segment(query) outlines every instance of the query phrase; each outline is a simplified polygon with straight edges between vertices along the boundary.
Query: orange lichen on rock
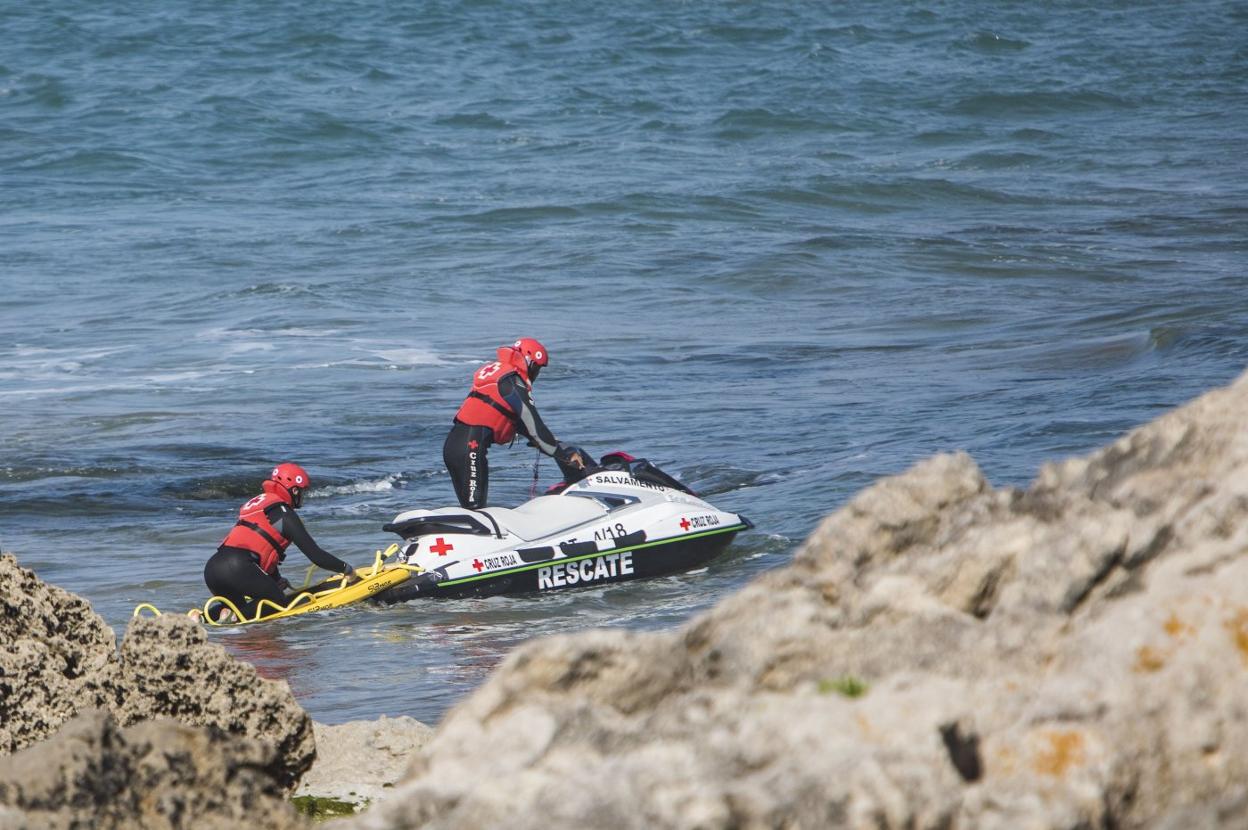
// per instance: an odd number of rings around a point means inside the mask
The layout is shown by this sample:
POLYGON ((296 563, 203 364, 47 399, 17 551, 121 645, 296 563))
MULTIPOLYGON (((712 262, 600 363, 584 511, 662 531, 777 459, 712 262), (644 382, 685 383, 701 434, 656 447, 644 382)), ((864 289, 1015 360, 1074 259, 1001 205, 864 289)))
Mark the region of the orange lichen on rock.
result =
POLYGON ((1195 633, 1195 628, 1182 620, 1173 611, 1162 626, 1168 635, 1176 639, 1189 636, 1195 633))
POLYGON ((1033 756, 1032 767, 1038 773, 1058 777, 1062 777, 1069 768, 1083 764, 1085 759, 1084 738, 1082 733, 1070 730, 1047 730, 1041 735, 1046 744, 1033 756))
POLYGON ((1224 624, 1241 656, 1243 663, 1248 667, 1248 608, 1241 607, 1235 615, 1224 624))
POLYGON ((1133 669, 1137 672, 1144 673, 1150 673, 1158 671, 1165 666, 1165 655, 1158 649, 1148 645, 1144 645, 1137 649, 1136 658, 1133 669))

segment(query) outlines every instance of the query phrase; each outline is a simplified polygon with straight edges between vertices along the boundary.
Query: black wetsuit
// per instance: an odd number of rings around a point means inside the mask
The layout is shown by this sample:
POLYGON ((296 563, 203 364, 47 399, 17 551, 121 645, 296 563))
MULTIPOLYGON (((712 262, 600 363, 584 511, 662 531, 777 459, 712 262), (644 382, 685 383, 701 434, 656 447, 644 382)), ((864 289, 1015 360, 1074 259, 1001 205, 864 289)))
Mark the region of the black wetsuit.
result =
MULTIPOLYGON (((459 502, 464 508, 479 509, 486 506, 488 491, 488 470, 487 449, 494 441, 494 434, 489 427, 466 424, 456 418, 443 446, 444 462, 450 475, 459 502)), ((573 449, 559 442, 542 420, 533 402, 531 394, 518 373, 512 372, 500 379, 498 386, 499 393, 516 415, 513 419, 517 432, 525 437, 544 454, 554 457, 565 477, 576 476, 578 469, 567 461, 573 449)))
MULTIPOLYGON (((288 599, 279 585, 280 573, 268 574, 260 568, 258 555, 246 549, 222 545, 208 561, 204 570, 204 580, 212 594, 230 599, 247 619, 253 618, 261 598, 280 606, 286 606, 288 599)), ((336 573, 346 573, 353 570, 351 566, 324 550, 313 540, 292 506, 278 503, 265 510, 265 515, 272 526, 320 568, 336 573)), ((263 613, 270 613, 274 610, 266 605, 263 613)))

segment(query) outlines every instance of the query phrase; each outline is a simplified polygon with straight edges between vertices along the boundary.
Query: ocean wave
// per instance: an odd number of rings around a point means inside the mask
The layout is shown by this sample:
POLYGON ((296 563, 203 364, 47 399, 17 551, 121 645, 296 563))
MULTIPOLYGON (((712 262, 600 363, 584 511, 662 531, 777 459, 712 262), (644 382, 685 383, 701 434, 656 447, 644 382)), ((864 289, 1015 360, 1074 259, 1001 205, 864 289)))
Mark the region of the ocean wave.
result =
POLYGON ((434 123, 440 126, 498 130, 507 128, 509 123, 505 120, 484 112, 461 113, 436 119, 434 123))
POLYGON ((787 133, 824 131, 843 127, 826 119, 813 117, 792 111, 774 111, 764 108, 752 108, 750 109, 732 109, 715 119, 714 125, 718 130, 717 135, 722 138, 740 138, 749 137, 763 132, 782 131, 787 133))
POLYGON ((1030 91, 981 93, 962 98, 953 105, 952 112, 959 115, 995 118, 1014 116, 1047 116, 1080 112, 1115 112, 1134 108, 1135 104, 1129 100, 1116 95, 1096 90, 1069 90, 1065 91, 1030 91))
POLYGON ((6 97, 13 97, 15 104, 28 104, 54 109, 62 109, 72 102, 67 83, 60 77, 35 73, 22 75, 17 78, 12 86, 6 89, 6 97))
POLYGON ((1007 191, 968 184, 948 178, 904 176, 895 176, 867 179, 816 177, 803 188, 778 188, 747 191, 744 195, 769 202, 801 206, 823 206, 870 214, 912 209, 930 205, 949 206, 959 204, 1039 204, 1044 199, 1032 193, 1007 191))
POLYGON ((1027 342, 984 350, 982 358, 996 367, 1007 366, 1026 368, 1031 371, 1085 373, 1123 367, 1133 363, 1156 348, 1148 331, 1137 331, 1098 337, 1065 337, 1057 341, 1027 342))
POLYGON ((0 381, 16 381, 21 384, 14 388, 0 389, 0 397, 18 398, 63 395, 80 395, 90 393, 147 389, 154 387, 176 386, 239 373, 252 374, 253 368, 218 366, 206 369, 185 369, 174 367, 161 371, 122 370, 106 367, 90 368, 72 361, 66 361, 45 372, 0 372, 0 381))
POLYGON ((1248 342, 1244 341, 1242 327, 1231 324, 1210 324, 1189 322, 1185 324, 1178 323, 1153 327, 1148 334, 1149 347, 1159 352, 1182 352, 1188 355, 1198 355, 1211 360, 1215 359, 1242 366, 1248 358, 1248 342))
POLYGON ((294 283, 273 282, 275 283, 259 283, 253 284, 237 292, 245 296, 250 295, 266 296, 271 295, 300 295, 311 296, 314 292, 305 285, 294 283))
POLYGON ((503 226, 540 225, 551 220, 574 218, 579 214, 575 208, 563 205, 535 205, 489 209, 485 211, 440 217, 440 221, 495 226, 503 226))
POLYGON ((1033 153, 1017 151, 1008 152, 994 151, 984 151, 970 154, 952 162, 948 166, 955 169, 982 170, 1007 170, 1033 167, 1050 161, 1049 157, 1033 153))
MULTIPOLYGON (((132 173, 155 167, 145 155, 116 149, 94 148, 92 149, 60 150, 32 155, 22 160, 18 168, 26 171, 80 175, 88 175, 100 173, 132 173)), ((152 183, 141 186, 145 189, 156 189, 158 185, 152 183)), ((132 182, 126 187, 136 187, 132 182)))
MULTIPOLYGON (((294 370, 341 368, 376 369, 389 370, 452 365, 458 364, 465 361, 449 358, 445 358, 429 350, 416 347, 400 348, 389 347, 379 348, 375 346, 348 342, 336 351, 350 350, 361 356, 346 357, 339 359, 294 364, 289 367, 294 370)), ((475 362, 480 362, 479 356, 475 362)))
POLYGON ((1025 40, 1006 37, 991 31, 980 30, 966 35, 955 43, 953 49, 972 51, 988 54, 996 54, 1023 51, 1031 45, 1029 41, 1025 40))
POLYGON ((712 38, 735 44, 754 44, 771 43, 782 40, 791 35, 792 31, 788 28, 746 25, 718 24, 706 27, 703 31, 712 38))
MULTIPOLYGON (((256 495, 259 491, 261 483, 267 474, 268 468, 260 468, 255 473, 239 474, 228 474, 179 482, 168 485, 166 489, 179 497, 195 500, 243 499, 256 495)), ((385 492, 402 488, 406 478, 400 473, 391 473, 377 479, 368 479, 314 487, 305 493, 307 499, 324 499, 340 496, 385 492)), ((314 470, 313 481, 318 477, 314 470)))
POLYGON ((342 330, 329 328, 323 329, 293 327, 271 330, 247 329, 237 329, 226 327, 214 327, 197 332, 193 337, 212 342, 236 342, 241 338, 254 338, 255 342, 272 343, 275 336, 279 335, 283 337, 331 337, 342 334, 342 330))
POLYGON ((263 476, 258 472, 246 474, 227 474, 178 482, 166 485, 165 490, 168 494, 178 498, 197 501, 244 500, 257 494, 263 476))
POLYGON ((862 44, 886 37, 886 31, 859 24, 853 24, 839 27, 817 27, 810 32, 811 36, 822 39, 826 38, 838 42, 849 44, 862 44))
POLYGON ((131 465, 76 465, 70 464, 65 466, 49 465, 11 465, 0 467, 0 481, 8 483, 26 483, 56 478, 112 479, 133 475, 137 470, 131 465))
POLYGON ((446 365, 450 362, 431 351, 417 348, 372 349, 373 354, 395 367, 402 366, 435 366, 446 365))
POLYGON ((324 141, 337 142, 344 140, 363 140, 367 145, 376 142, 379 137, 375 131, 363 127, 360 122, 343 120, 328 112, 317 110, 303 110, 298 113, 296 122, 286 124, 276 130, 277 134, 283 137, 297 140, 311 147, 318 146, 324 141))
POLYGON ((341 485, 332 485, 324 487, 315 487, 307 493, 308 498, 325 498, 333 496, 380 492, 401 488, 404 479, 401 474, 395 473, 386 475, 380 479, 359 481, 341 485))
POLYGON ((82 368, 86 364, 98 362, 122 353, 132 351, 137 347, 125 345, 121 346, 72 348, 55 348, 17 344, 6 354, 0 349, 0 359, 6 366, 32 370, 38 372, 71 372, 82 368))

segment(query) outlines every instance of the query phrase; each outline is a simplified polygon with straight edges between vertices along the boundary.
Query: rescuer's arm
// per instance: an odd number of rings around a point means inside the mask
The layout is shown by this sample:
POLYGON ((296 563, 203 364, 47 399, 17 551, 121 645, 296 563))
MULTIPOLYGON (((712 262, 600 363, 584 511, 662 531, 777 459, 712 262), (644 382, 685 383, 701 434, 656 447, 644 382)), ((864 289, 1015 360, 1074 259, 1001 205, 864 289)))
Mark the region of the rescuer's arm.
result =
POLYGON ((354 574, 354 569, 347 563, 327 552, 315 542, 294 510, 286 504, 279 504, 266 511, 266 515, 273 526, 296 546, 316 565, 326 571, 343 574, 354 574))

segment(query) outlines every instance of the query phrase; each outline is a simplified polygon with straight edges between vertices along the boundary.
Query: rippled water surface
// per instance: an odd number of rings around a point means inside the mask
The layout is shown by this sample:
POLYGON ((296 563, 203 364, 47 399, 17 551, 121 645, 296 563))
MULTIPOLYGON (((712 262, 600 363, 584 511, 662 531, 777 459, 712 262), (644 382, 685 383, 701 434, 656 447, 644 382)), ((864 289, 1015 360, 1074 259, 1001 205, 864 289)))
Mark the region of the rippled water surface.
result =
MULTIPOLYGON (((1248 188, 1243 149, 1248 127, 1248 14, 1241 3, 828 3, 168 2, 118 8, 71 0, 46 7, 0 3, 0 544, 46 579, 85 595, 118 630, 141 600, 180 611, 203 599, 202 566, 273 461, 299 459, 317 480, 303 517, 324 547, 361 563, 389 541, 379 527, 402 509, 451 501, 440 445, 474 364, 517 335, 543 338, 554 358, 538 385, 539 404, 556 433, 600 453, 618 447, 653 459, 758 526, 703 572, 548 596, 434 602, 341 611, 211 636, 289 683, 317 719, 330 722, 392 713, 434 722, 520 641, 599 625, 654 630, 675 625, 787 558, 820 518, 874 480, 939 450, 970 450, 995 485, 1024 485, 1044 461, 1087 451, 1238 373, 1248 361, 1248 188)), ((507 505, 527 496, 533 455, 519 447, 492 452, 492 499, 507 505)))

